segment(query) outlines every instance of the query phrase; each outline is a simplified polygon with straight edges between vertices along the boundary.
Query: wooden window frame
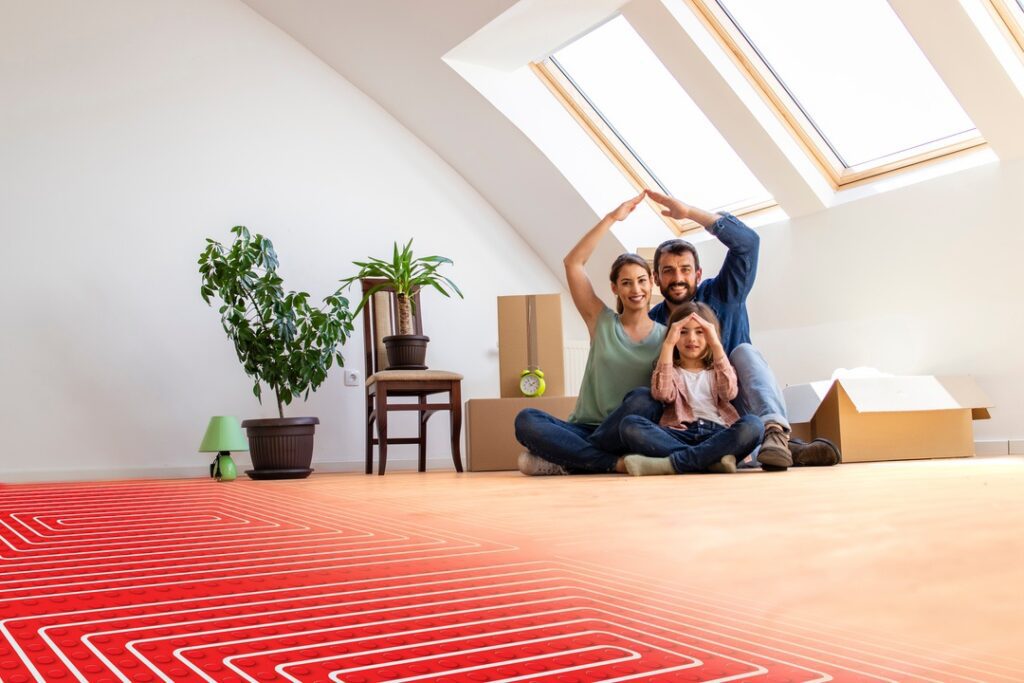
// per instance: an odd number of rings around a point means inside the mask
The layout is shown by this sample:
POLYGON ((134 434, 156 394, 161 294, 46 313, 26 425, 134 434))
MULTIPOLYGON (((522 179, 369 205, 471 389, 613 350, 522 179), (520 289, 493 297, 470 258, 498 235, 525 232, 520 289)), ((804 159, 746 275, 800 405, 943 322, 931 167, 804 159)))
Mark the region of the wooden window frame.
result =
POLYGON ((993 17, 1001 30, 1014 46, 1019 57, 1024 61, 1024 9, 1014 0, 983 0, 983 4, 993 17))
MULTIPOLYGON (((530 63, 530 68, 592 140, 637 191, 650 190, 665 192, 664 188, 634 153, 620 139, 589 102, 556 66, 546 61, 530 63)), ((768 200, 752 204, 741 204, 718 207, 712 210, 730 213, 738 217, 748 218, 775 209, 779 204, 774 200, 768 200)), ((648 199, 646 201, 675 235, 683 235, 703 230, 701 225, 693 221, 679 221, 661 214, 663 207, 648 199)))
POLYGON ((898 152, 883 158, 848 167, 842 163, 829 144, 771 69, 716 0, 678 0, 687 4, 740 70, 810 159, 835 190, 851 187, 967 153, 988 145, 977 131, 967 132, 913 148, 915 153, 898 152))

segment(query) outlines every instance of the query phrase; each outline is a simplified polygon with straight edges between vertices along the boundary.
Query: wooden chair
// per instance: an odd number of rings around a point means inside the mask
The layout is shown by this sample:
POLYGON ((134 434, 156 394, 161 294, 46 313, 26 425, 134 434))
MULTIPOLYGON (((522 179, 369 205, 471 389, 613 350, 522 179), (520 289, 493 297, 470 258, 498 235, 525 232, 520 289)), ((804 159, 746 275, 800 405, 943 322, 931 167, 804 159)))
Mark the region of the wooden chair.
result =
MULTIPOLYGON (((418 471, 423 472, 426 468, 427 420, 439 411, 449 411, 451 451, 456 472, 463 472, 460 447, 462 419, 461 386, 462 375, 452 372, 433 370, 388 370, 387 356, 383 341, 384 337, 395 334, 397 315, 395 294, 392 288, 384 288, 374 294, 363 310, 366 384, 366 474, 373 473, 373 447, 378 445, 379 455, 378 475, 383 475, 386 469, 388 446, 400 444, 418 444, 418 471), (418 433, 416 437, 393 437, 388 434, 388 413, 393 411, 416 411, 418 415, 418 433), (447 402, 428 403, 427 396, 447 393, 447 402), (388 402, 393 397, 414 397, 416 402, 388 402), (376 422, 376 437, 373 429, 376 422)), ((423 334, 418 290, 414 295, 413 334, 423 334)), ((363 295, 382 280, 369 278, 361 280, 363 295)))

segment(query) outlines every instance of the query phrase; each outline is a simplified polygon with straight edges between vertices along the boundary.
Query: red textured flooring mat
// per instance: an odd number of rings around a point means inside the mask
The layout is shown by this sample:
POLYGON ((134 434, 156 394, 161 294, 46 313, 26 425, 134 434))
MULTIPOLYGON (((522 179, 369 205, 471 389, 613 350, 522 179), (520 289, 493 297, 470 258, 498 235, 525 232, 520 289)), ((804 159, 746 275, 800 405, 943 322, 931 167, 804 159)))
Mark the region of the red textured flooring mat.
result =
POLYGON ((617 573, 526 550, 509 540, 476 538, 453 530, 437 530, 409 521, 385 521, 361 512, 359 503, 326 505, 300 488, 241 482, 229 485, 191 481, 81 485, 13 486, 0 489, 0 674, 3 683, 34 681, 453 681, 778 681, 991 680, 992 671, 940 670, 925 656, 830 634, 806 624, 782 631, 755 611, 626 587, 617 573))

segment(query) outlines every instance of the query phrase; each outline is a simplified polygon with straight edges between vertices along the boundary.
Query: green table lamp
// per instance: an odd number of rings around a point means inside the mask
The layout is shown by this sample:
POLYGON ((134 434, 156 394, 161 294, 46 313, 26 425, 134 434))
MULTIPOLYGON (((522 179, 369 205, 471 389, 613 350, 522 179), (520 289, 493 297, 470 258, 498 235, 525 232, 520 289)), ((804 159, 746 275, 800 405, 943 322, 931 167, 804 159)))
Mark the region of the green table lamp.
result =
POLYGON ((237 474, 235 465, 229 452, 236 451, 249 451, 248 443, 242 432, 238 419, 232 416, 213 416, 210 421, 203 439, 199 448, 199 452, 214 452, 218 453, 210 467, 210 476, 219 481, 230 481, 236 479, 237 474))

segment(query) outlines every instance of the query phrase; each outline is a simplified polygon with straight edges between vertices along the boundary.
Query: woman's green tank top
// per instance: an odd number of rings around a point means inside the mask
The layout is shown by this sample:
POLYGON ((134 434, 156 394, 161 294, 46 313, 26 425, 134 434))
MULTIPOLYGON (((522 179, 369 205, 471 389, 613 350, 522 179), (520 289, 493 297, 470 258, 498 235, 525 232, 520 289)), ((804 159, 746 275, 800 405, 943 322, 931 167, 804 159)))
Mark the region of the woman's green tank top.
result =
POLYGON ((656 322, 649 335, 640 342, 633 341, 624 330, 617 314, 606 306, 598 317, 577 402, 569 421, 584 424, 598 424, 622 403, 624 396, 633 389, 643 386, 649 386, 652 371, 666 333, 666 326, 656 322))

